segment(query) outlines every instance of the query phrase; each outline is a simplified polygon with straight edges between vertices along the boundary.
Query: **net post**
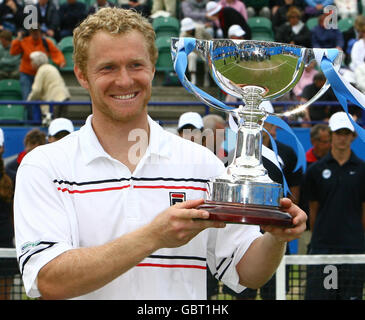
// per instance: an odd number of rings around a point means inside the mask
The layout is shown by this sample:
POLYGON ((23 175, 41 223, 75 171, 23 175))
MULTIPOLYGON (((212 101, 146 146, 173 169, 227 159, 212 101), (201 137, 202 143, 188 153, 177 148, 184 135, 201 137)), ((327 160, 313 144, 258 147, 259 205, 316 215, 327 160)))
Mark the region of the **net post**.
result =
POLYGON ((276 271, 276 300, 286 300, 286 273, 286 267, 285 269, 286 263, 286 256, 284 255, 276 271))

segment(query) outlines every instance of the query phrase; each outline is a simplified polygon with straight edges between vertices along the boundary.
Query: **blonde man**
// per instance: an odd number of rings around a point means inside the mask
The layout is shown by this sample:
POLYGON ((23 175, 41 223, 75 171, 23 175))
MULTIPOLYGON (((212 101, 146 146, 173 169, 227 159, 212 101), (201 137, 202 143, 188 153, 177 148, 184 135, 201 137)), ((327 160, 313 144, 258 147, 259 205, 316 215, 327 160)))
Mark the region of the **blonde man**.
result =
POLYGON ((15 200, 15 226, 19 261, 27 294, 44 298, 117 299, 206 299, 206 267, 207 263, 226 284, 239 291, 246 286, 257 286, 268 280, 279 263, 285 248, 286 241, 297 237, 304 231, 306 214, 288 200, 283 201, 283 207, 294 216, 295 229, 274 228, 262 237, 257 226, 236 226, 208 220, 210 213, 195 208, 203 203, 207 178, 223 173, 224 166, 208 149, 164 130, 147 115, 147 104, 150 98, 157 54, 154 44, 154 32, 150 23, 134 11, 108 7, 99 11, 82 22, 74 31, 75 73, 81 85, 91 93, 92 113, 83 127, 64 138, 34 151, 25 159, 18 173, 15 200))
MULTIPOLYGON (((46 54, 40 51, 35 51, 30 54, 30 58, 32 67, 36 70, 36 75, 32 87, 32 89, 27 99, 29 101, 33 100, 48 101, 58 101, 62 102, 70 99, 70 94, 68 89, 62 76, 56 67, 48 63, 49 62, 48 58, 46 54)), ((57 118, 61 116, 64 106, 55 105, 53 112, 53 117, 57 118)), ((43 110, 43 113, 47 113, 47 111, 43 110)))

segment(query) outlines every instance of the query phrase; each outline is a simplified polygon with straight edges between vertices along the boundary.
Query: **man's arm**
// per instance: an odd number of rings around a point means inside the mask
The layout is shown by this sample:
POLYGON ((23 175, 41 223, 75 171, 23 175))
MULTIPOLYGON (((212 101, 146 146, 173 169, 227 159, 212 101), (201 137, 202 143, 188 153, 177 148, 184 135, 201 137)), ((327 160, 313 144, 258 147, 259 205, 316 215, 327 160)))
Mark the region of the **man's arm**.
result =
POLYGON ((157 216, 151 223, 101 246, 68 250, 49 262, 39 271, 37 279, 39 291, 44 299, 65 299, 82 295, 95 290, 105 285, 137 264, 157 249, 165 247, 178 247, 187 243, 204 229, 211 227, 225 227, 224 223, 206 220, 209 216, 208 212, 202 210, 192 209, 202 204, 204 200, 192 200, 174 205, 157 216))
POLYGON ((255 239, 236 267, 240 278, 240 284, 250 288, 258 288, 265 284, 272 276, 276 270, 285 252, 287 242, 297 238, 305 231, 307 215, 299 207, 295 205, 288 199, 282 199, 281 204, 283 209, 293 216, 294 228, 285 228, 270 226, 260 226, 265 232, 263 236, 255 239))

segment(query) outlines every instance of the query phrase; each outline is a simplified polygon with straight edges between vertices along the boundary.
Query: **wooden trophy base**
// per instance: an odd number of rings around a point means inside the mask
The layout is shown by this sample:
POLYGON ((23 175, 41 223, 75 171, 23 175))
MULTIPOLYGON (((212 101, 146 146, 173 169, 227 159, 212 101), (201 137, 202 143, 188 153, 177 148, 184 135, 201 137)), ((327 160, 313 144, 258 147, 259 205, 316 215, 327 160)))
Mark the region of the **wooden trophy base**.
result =
POLYGON ((280 210, 276 207, 261 206, 236 203, 222 202, 212 201, 206 200, 204 204, 199 206, 198 209, 202 209, 208 211, 210 214, 210 220, 216 220, 228 223, 242 224, 263 225, 270 225, 288 228, 289 227, 293 227, 292 218, 289 214, 280 210))

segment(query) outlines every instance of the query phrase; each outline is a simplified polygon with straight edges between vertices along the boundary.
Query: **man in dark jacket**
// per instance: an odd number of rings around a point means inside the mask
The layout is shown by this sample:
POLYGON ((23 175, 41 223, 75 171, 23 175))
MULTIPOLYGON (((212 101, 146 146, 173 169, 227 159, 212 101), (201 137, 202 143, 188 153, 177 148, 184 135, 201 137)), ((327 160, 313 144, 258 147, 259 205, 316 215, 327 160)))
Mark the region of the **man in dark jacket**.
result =
POLYGON ((59 10, 60 18, 60 38, 68 36, 72 36, 73 30, 87 15, 87 9, 84 3, 80 2, 76 0, 67 0, 67 2, 61 5, 59 10))

